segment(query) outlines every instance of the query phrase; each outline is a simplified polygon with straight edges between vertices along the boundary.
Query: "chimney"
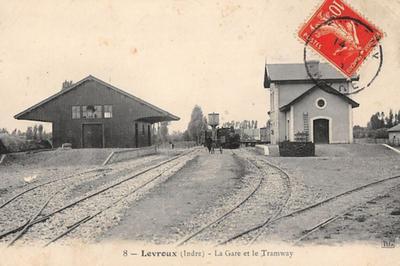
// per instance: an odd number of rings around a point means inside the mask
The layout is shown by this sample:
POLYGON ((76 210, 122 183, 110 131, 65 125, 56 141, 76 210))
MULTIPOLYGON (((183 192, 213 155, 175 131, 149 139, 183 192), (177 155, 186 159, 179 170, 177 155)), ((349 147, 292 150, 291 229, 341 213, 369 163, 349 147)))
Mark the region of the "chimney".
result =
POLYGON ((69 80, 65 80, 62 84, 62 91, 67 89, 72 86, 73 82, 72 80, 68 81, 69 80))
POLYGON ((309 60, 311 61, 307 61, 307 66, 309 73, 312 77, 320 77, 319 66, 319 61, 317 60, 309 60))

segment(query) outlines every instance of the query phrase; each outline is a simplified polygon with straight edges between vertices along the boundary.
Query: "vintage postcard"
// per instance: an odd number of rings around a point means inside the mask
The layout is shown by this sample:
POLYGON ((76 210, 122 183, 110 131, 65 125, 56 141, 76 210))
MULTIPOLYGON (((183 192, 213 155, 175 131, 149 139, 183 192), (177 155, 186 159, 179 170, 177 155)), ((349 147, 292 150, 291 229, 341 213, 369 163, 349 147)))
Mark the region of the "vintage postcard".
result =
POLYGON ((23 265, 366 265, 398 265, 400 260, 400 95, 396 80, 400 72, 400 0, 307 0, 303 1, 261 0, 166 0, 0 1, 0 227, 0 266, 23 265))

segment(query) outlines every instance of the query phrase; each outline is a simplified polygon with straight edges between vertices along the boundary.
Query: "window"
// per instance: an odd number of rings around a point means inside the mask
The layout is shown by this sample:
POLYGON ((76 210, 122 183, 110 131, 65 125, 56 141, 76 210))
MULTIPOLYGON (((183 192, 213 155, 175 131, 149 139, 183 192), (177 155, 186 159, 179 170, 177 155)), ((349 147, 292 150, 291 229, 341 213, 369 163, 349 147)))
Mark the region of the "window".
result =
POLYGON ((80 119, 80 106, 72 106, 72 119, 80 119))
POLYGON ((102 118, 102 107, 99 105, 93 106, 95 105, 89 105, 87 106, 82 106, 82 117, 84 118, 91 119, 98 118, 102 118))
POLYGON ((326 106, 326 100, 322 98, 318 98, 316 101, 316 107, 320 109, 324 109, 326 106))
POLYGON ((110 105, 104 105, 104 118, 112 118, 112 106, 110 105))
POLYGON ((142 124, 142 134, 144 137, 145 133, 145 126, 146 125, 142 124))

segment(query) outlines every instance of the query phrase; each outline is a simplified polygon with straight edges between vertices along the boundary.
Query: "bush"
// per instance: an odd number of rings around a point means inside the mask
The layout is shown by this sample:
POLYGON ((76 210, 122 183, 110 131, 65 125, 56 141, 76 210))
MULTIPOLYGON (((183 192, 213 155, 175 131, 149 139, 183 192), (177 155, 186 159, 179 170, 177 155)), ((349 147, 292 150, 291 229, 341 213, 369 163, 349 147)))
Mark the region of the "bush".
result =
POLYGON ((33 150, 44 149, 48 149, 52 148, 52 147, 51 143, 47 140, 33 141, 35 140, 26 140, 17 136, 15 136, 7 134, 0 134, 0 153, 4 153, 17 152, 33 150))
POLYGON ((298 157, 315 156, 315 144, 311 142, 293 142, 285 141, 279 143, 279 150, 280 156, 287 157, 298 157))
POLYGON ((383 128, 375 130, 375 137, 373 138, 388 138, 388 134, 389 135, 386 128, 383 128))
POLYGON ((379 139, 384 139, 388 138, 388 134, 389 135, 386 128, 381 128, 379 129, 372 129, 368 130, 367 135, 368 138, 379 139))

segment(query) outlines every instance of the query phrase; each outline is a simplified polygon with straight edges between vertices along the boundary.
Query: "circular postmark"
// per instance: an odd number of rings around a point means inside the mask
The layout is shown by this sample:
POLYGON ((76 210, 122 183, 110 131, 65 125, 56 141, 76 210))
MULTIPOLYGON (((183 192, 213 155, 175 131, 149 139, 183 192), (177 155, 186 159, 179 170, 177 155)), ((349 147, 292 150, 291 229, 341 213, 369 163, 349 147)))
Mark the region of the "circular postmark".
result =
MULTIPOLYGON (((347 16, 340 16, 338 17, 332 17, 321 23, 314 28, 307 37, 304 47, 303 56, 304 63, 307 74, 312 81, 318 86, 327 86, 332 85, 317 76, 312 74, 309 67, 307 63, 307 49, 308 45, 312 39, 313 35, 317 34, 320 29, 324 26, 330 25, 336 21, 344 20, 351 21, 355 23, 364 27, 367 32, 374 33, 373 28, 364 22, 356 18, 351 17, 347 16)), ((372 58, 376 60, 376 58, 378 63, 375 72, 374 70, 370 76, 373 76, 367 80, 369 81, 360 86, 359 79, 351 77, 349 78, 350 84, 353 90, 348 92, 344 92, 345 95, 355 94, 369 87, 377 77, 382 69, 383 61, 383 49, 381 44, 379 43, 380 39, 380 35, 374 35, 374 42, 370 47, 374 48, 378 47, 378 51, 373 54, 372 58)), ((346 46, 345 41, 344 41, 339 44, 343 47, 342 48, 346 46)), ((359 51, 357 52, 361 53, 364 51, 359 51)), ((337 37, 335 41, 337 41, 337 37)))

